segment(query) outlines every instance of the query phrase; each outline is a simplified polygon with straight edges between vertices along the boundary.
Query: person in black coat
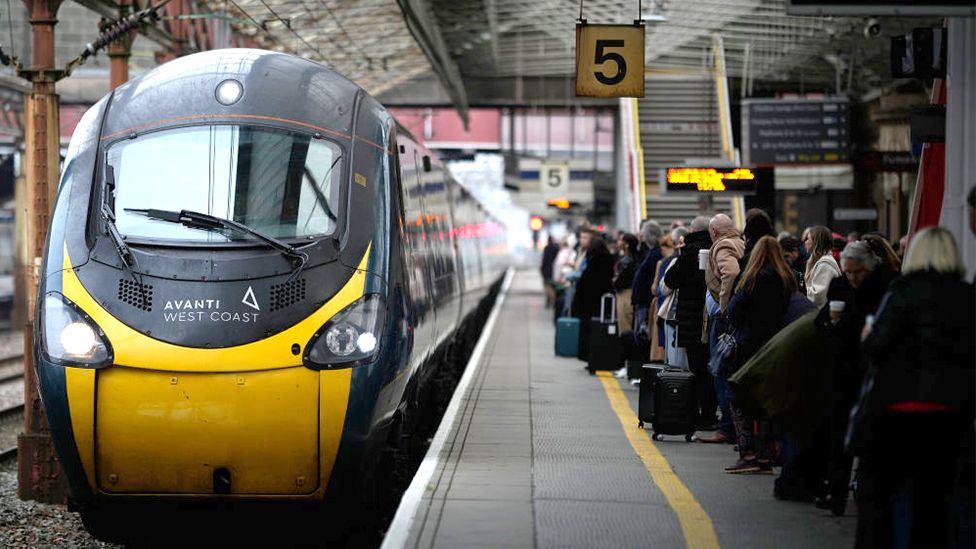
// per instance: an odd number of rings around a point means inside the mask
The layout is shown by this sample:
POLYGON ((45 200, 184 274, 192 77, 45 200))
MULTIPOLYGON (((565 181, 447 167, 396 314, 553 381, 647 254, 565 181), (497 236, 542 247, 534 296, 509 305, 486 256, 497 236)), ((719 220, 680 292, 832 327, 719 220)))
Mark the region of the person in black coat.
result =
POLYGON ((746 212, 746 222, 743 231, 743 235, 745 242, 745 246, 743 256, 739 259, 740 273, 744 271, 750 257, 752 251, 759 239, 765 236, 775 236, 772 221, 770 217, 764 210, 757 208, 752 208, 746 212))
POLYGON ((547 244, 543 251, 540 269, 546 294, 546 307, 552 306, 555 301, 556 292, 555 285, 553 278, 553 265, 560 248, 553 237, 549 236, 547 244))
MULTIPOLYGON (((848 447, 859 457, 858 488, 858 521, 856 547, 937 547, 972 546, 972 539, 957 539, 959 524, 953 525, 954 512, 953 492, 972 482, 972 472, 965 465, 967 439, 971 440, 976 416, 976 330, 974 326, 976 294, 972 285, 964 281, 965 268, 953 236, 942 228, 928 228, 915 235, 906 254, 902 277, 893 282, 878 311, 876 320, 867 327, 862 351, 870 363, 860 399, 852 413, 847 438, 848 447)), ((971 500, 968 515, 962 518, 972 524, 971 500)))
POLYGON ((703 313, 705 305, 705 272, 699 268, 698 262, 699 250, 709 250, 712 243, 708 228, 708 218, 700 217, 692 221, 689 232, 684 238, 684 244, 678 251, 678 257, 665 275, 664 284, 669 288, 677 291, 677 346, 686 349, 689 367, 694 374, 695 391, 699 416, 699 426, 704 429, 713 429, 716 422, 717 401, 712 377, 707 368, 709 349, 706 343, 702 343, 703 323, 703 313))
POLYGON ((572 316, 580 319, 580 351, 578 357, 582 360, 587 360, 589 356, 589 323, 591 318, 600 315, 600 300, 605 293, 612 292, 612 287, 614 260, 602 238, 589 230, 584 230, 581 234, 581 248, 587 250, 585 259, 586 265, 576 285, 571 307, 572 316))
MULTIPOLYGON (((737 344, 735 359, 735 368, 741 367, 767 342, 779 331, 793 293, 797 291, 796 279, 783 257, 782 250, 773 236, 763 236, 756 243, 751 251, 750 259, 740 276, 729 304, 729 320, 734 329, 737 344)), ((733 397, 730 404, 738 442, 740 457, 739 461, 725 470, 730 473, 751 473, 771 471, 772 444, 768 421, 759 422, 761 432, 756 432, 753 428, 754 419, 745 415, 739 401, 740 396, 733 390, 733 397)))
POLYGON ((818 507, 831 510, 837 516, 844 514, 853 457, 844 450, 843 441, 850 409, 855 403, 865 368, 861 358, 860 337, 867 316, 875 314, 890 284, 900 273, 887 267, 866 241, 856 241, 846 245, 840 257, 845 276, 833 278, 828 288, 826 304, 820 310, 816 322, 820 328, 828 331, 838 342, 832 370, 835 393, 833 410, 826 410, 826 425, 820 430, 821 448, 827 458, 824 462, 827 466, 826 476, 827 480, 826 490, 817 500, 818 507), (830 309, 830 302, 844 302, 844 309, 832 319, 830 309))

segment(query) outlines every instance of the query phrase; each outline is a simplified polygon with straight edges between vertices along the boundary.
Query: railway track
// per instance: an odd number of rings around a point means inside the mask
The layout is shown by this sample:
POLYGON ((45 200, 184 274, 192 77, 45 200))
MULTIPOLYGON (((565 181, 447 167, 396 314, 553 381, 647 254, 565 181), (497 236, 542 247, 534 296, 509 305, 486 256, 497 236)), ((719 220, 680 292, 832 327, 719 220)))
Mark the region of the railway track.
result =
POLYGON ((0 359, 0 465, 16 458, 17 452, 16 442, 17 434, 22 430, 24 406, 23 397, 23 354, 15 354, 0 359))

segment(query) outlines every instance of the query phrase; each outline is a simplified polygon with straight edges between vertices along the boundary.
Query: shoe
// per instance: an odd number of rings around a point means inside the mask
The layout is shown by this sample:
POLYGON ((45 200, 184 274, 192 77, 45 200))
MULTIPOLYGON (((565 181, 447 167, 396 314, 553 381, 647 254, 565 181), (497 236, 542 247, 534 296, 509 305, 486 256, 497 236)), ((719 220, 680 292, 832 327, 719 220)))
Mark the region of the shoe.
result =
POLYGON ((830 510, 833 515, 838 516, 843 516, 846 509, 846 497, 835 498, 831 495, 827 495, 825 496, 818 496, 814 502, 817 508, 826 510, 830 510))
POLYGON ((624 367, 613 372, 614 377, 619 379, 623 379, 627 377, 627 369, 628 368, 624 367))
POLYGON ((640 378, 630 379, 630 384, 633 386, 639 386, 640 384, 640 378))
POLYGON ((749 460, 739 459, 735 464, 725 468, 725 472, 731 474, 737 474, 756 473, 761 472, 762 468, 755 460, 749 460))
POLYGON ((706 443, 728 443, 731 439, 725 435, 720 432, 716 432, 715 434, 710 437, 698 437, 699 442, 706 443))

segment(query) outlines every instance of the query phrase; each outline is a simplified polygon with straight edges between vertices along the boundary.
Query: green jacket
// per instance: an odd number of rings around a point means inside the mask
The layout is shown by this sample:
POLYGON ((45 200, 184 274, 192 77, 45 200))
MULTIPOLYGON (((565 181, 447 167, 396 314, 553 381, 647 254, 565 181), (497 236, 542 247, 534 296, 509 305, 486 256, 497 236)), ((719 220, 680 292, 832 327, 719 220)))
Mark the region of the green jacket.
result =
POLYGON ((813 431, 832 408, 833 399, 835 343, 829 335, 815 325, 817 310, 804 315, 780 331, 728 380, 735 388, 741 405, 747 413, 774 419, 796 441, 808 440, 813 431))

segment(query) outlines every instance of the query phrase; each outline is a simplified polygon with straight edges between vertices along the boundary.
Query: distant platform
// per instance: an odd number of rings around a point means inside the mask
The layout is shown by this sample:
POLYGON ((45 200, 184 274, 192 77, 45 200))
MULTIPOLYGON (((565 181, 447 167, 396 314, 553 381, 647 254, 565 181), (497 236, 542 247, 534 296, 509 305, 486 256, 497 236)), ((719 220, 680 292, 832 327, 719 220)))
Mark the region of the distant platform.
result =
POLYGON ((707 445, 672 436, 658 442, 636 424, 637 388, 607 375, 589 376, 581 361, 554 356, 552 311, 544 308, 541 280, 536 271, 517 271, 489 323, 462 382, 415 480, 405 495, 382 547, 386 548, 415 547, 721 547, 852 547, 856 523, 851 502, 847 516, 838 518, 809 504, 777 501, 772 496, 774 476, 730 475, 722 470, 738 458, 731 445, 707 445))

